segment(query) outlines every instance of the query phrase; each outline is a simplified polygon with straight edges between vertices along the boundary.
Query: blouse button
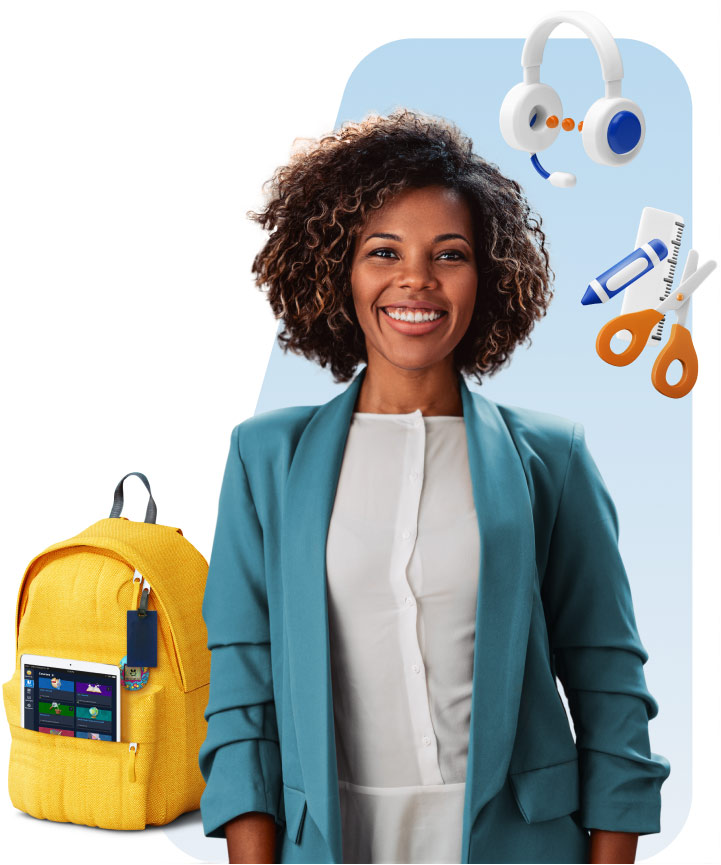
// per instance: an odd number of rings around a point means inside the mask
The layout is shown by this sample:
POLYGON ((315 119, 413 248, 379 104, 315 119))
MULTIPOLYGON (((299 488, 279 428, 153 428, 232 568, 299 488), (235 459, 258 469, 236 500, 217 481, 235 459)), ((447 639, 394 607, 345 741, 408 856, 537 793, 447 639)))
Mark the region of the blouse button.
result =
POLYGON ((413 672, 419 673, 420 671, 420 666, 417 664, 413 664, 412 669, 415 671, 413 672))
POLYGON ((407 539, 410 538, 411 534, 409 531, 404 531, 402 534, 403 539, 407 539))
POLYGON ((420 471, 416 470, 413 470, 410 474, 410 479, 415 480, 419 478, 420 476, 420 471))
POLYGON ((424 736, 423 739, 423 741, 426 746, 429 745, 430 745, 431 741, 430 737, 426 736, 424 736))
POLYGON ((408 607, 409 606, 413 605, 413 598, 409 596, 406 596, 405 599, 405 603, 408 607))

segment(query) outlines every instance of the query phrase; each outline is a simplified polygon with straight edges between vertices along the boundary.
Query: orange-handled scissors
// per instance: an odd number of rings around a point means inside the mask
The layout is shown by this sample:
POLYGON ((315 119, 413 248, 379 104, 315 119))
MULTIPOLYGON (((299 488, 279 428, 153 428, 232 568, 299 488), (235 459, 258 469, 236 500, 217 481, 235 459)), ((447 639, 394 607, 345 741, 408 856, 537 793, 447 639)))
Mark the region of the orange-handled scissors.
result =
POLYGON ((615 366, 625 366, 637 359, 645 347, 653 329, 668 311, 676 310, 677 320, 672 327, 670 337, 658 356, 653 366, 651 378, 654 386, 659 393, 672 398, 679 398, 688 394, 696 383, 698 372, 698 361, 690 333, 685 325, 691 296, 717 266, 716 261, 709 261, 697 269, 698 253, 691 249, 687 258, 681 284, 656 309, 646 309, 621 315, 612 319, 599 331, 596 342, 597 353, 606 362, 615 366), (631 334, 630 345, 618 354, 611 349, 612 337, 624 329, 631 334), (669 367, 676 359, 682 364, 682 374, 680 380, 674 384, 669 384, 666 376, 669 367))

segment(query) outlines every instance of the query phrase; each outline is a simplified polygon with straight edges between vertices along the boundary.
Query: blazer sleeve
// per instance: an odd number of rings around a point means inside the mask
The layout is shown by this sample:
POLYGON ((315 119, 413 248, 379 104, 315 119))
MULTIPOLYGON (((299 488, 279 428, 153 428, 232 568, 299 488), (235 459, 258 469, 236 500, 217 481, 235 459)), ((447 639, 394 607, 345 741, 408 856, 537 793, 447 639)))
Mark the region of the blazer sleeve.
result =
POLYGON ((253 811, 270 813, 280 825, 279 809, 282 787, 281 760, 271 673, 270 632, 264 565, 263 534, 252 498, 244 465, 240 454, 238 425, 232 431, 229 453, 221 487, 217 520, 202 610, 207 629, 211 661, 209 700, 204 714, 208 722, 206 738, 199 751, 199 765, 206 784, 200 803, 204 834, 208 837, 225 838, 224 824, 238 815, 253 811))
POLYGON ((580 818, 584 827, 644 834, 660 832, 661 785, 671 771, 667 759, 650 751, 648 721, 657 715, 658 705, 647 689, 643 669, 648 657, 637 632, 629 583, 618 547, 618 520, 616 508, 587 447, 582 425, 575 423, 570 454, 550 546, 548 564, 542 589, 555 670, 564 688, 574 724, 579 761, 581 800, 580 818))

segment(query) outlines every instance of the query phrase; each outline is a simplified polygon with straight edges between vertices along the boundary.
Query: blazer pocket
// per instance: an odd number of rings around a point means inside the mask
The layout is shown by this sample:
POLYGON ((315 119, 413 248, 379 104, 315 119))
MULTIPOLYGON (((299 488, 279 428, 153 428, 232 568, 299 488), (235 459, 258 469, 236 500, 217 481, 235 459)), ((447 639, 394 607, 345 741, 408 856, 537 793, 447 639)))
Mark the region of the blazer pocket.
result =
POLYGON ((284 806, 285 812, 286 830, 288 837, 296 844, 300 843, 301 835, 307 808, 306 795, 304 791, 291 787, 284 783, 283 788, 284 806))
POLYGON ((530 823, 545 821, 565 816, 579 809, 580 799, 578 759, 574 759, 534 770, 515 773, 509 775, 514 797, 525 822, 530 823))

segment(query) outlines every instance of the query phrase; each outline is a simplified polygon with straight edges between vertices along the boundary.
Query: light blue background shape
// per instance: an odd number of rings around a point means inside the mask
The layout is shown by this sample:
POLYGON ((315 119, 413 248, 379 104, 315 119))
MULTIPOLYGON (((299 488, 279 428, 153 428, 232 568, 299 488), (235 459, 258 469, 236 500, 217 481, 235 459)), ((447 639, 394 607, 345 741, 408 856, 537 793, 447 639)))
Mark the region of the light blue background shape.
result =
MULTIPOLYGON (((539 155, 545 169, 575 172, 579 180, 575 189, 554 188, 533 170, 528 154, 507 147, 499 132, 498 111, 506 92, 521 79, 522 39, 411 39, 389 43, 372 52, 356 67, 347 84, 335 125, 402 106, 451 119, 474 140, 474 149, 523 186, 533 208, 542 215, 557 290, 546 317, 535 326, 531 345, 517 348, 510 366, 484 382, 479 391, 498 402, 552 412, 583 423, 591 450, 618 508, 621 528, 620 547, 630 578, 640 636, 651 658, 645 667, 648 685, 661 710, 650 726, 652 749, 671 760, 671 774, 663 788, 662 833, 640 838, 638 858, 646 858, 668 844, 684 824, 690 804, 691 678, 691 396, 676 401, 659 395, 650 383, 651 368, 658 350, 656 342, 629 368, 612 368, 594 353, 597 330, 621 309, 622 297, 589 308, 579 302, 588 282, 633 250, 642 208, 647 205, 683 215, 686 223, 677 271, 677 283, 691 241, 691 98, 683 75, 667 56, 650 45, 633 40, 617 40, 624 61, 624 95, 638 102, 645 114, 647 130, 642 152, 628 165, 614 168, 595 164, 584 153, 579 132, 561 132, 553 146, 539 155)), ((550 39, 545 51, 540 80, 558 90, 565 114, 578 122, 603 91, 599 60, 587 39, 550 39)), ((348 386, 334 384, 330 372, 281 349, 274 343, 255 413, 282 406, 323 403, 348 386)), ((697 347, 701 366, 704 352, 697 347)))

